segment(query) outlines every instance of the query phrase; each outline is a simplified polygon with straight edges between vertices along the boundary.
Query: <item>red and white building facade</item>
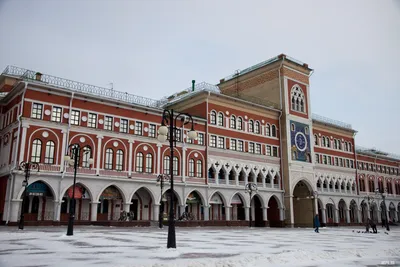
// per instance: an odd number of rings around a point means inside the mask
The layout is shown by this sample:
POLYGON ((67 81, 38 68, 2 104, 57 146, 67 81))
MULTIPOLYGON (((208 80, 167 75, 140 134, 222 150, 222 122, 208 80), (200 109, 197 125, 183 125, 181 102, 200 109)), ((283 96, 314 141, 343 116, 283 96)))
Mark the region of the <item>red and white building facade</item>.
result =
POLYGON ((168 211, 168 182, 162 193, 156 175, 163 173, 170 174, 169 161, 173 160, 175 208, 177 218, 186 210, 195 216, 192 225, 247 225, 251 213, 255 226, 311 225, 314 215, 318 213, 324 225, 344 225, 362 223, 369 217, 378 221, 386 216, 393 221, 399 220, 400 194, 399 157, 371 149, 356 149, 355 142, 356 131, 350 125, 314 115, 311 111, 309 78, 313 71, 306 65, 283 54, 220 80, 218 85, 202 83, 161 100, 154 100, 81 83, 10 66, 0 76, 1 107, 0 126, 0 212, 4 224, 15 225, 23 208, 26 224, 66 224, 71 201, 74 169, 64 159, 71 144, 78 144, 82 147, 76 182, 76 224, 117 224, 122 211, 134 213, 133 224, 146 225, 158 220, 160 210, 168 211), (160 143, 157 138, 164 108, 187 113, 193 116, 198 138, 193 141, 186 136, 191 126, 182 126, 175 135, 177 139, 174 157, 170 158, 168 142, 160 143), (25 161, 38 162, 40 171, 31 171, 27 193, 22 185, 25 175, 18 165, 25 161), (250 182, 256 183, 259 189, 251 198, 243 188, 250 182), (387 215, 383 212, 382 197, 374 193, 376 188, 386 192, 387 215))

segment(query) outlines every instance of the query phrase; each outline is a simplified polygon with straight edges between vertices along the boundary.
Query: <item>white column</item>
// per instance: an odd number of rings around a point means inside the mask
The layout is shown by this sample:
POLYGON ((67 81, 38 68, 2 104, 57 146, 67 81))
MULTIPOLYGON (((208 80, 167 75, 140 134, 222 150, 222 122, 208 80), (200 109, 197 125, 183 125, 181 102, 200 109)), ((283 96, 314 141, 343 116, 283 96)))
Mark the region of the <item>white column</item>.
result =
POLYGON ((161 149, 162 145, 163 144, 159 143, 157 145, 157 174, 161 174, 161 149))
POLYGON ((262 209, 263 217, 263 221, 268 221, 267 213, 267 209, 269 208, 265 207, 263 208, 262 209))
POLYGON ((350 223, 350 210, 346 208, 345 212, 346 210, 346 222, 349 223, 350 223))
POLYGON ((318 214, 318 199, 316 198, 314 198, 314 208, 315 214, 312 215, 316 216, 314 215, 318 214))
POLYGON ((67 140, 66 139, 67 135, 67 131, 65 130, 60 131, 62 132, 63 138, 62 136, 61 151, 60 167, 60 171, 63 172, 65 167, 64 160, 64 155, 66 155, 67 140))
POLYGON ((231 212, 231 206, 226 206, 225 209, 225 219, 226 221, 230 221, 231 219, 231 215, 230 210, 231 212))
POLYGON ((236 185, 239 186, 239 176, 236 172, 235 174, 235 177, 236 185))
POLYGON ((131 203, 129 202, 130 203, 126 203, 122 204, 125 206, 123 206, 123 210, 128 213, 130 212, 130 207, 131 203))
MULTIPOLYGON (((96 175, 99 175, 100 173, 101 154, 102 150, 101 147, 102 149, 102 142, 103 136, 99 135, 97 136, 98 142, 97 150, 96 163, 97 161, 96 170, 96 175)), ((96 219, 97 217, 97 209, 96 211, 96 219)))
POLYGON ((90 203, 91 205, 91 216, 90 220, 93 221, 97 221, 97 210, 98 204, 101 202, 92 202, 90 203))
POLYGON ((326 210, 324 207, 322 210, 322 214, 321 219, 322 219, 322 223, 326 224, 326 210))
POLYGON ((337 223, 339 223, 339 209, 337 209, 336 206, 334 211, 335 213, 335 218, 334 222, 337 223))
POLYGON ((243 125, 244 123, 244 132, 247 132, 248 126, 248 122, 246 121, 244 121, 243 125))
POLYGON ((284 208, 279 208, 280 216, 280 221, 284 221, 284 216, 285 212, 284 208))
POLYGON ((152 220, 154 221, 158 221, 159 219, 160 204, 159 203, 155 203, 154 205, 153 203, 153 216, 152 220))
POLYGON ((181 167, 182 173, 182 182, 185 182, 186 172, 186 152, 187 148, 186 147, 182 147, 182 169, 181 167))
POLYGON ((10 219, 9 221, 12 222, 17 222, 19 218, 20 208, 22 208, 22 199, 12 199, 11 202, 10 219))
MULTIPOLYGON (((20 146, 19 162, 25 161, 24 160, 25 147, 26 141, 27 130, 29 127, 29 125, 22 124, 22 134, 20 146)), ((16 163, 17 165, 19 164, 17 163, 16 163)))
POLYGON ((262 187, 265 188, 266 186, 266 177, 263 177, 262 183, 262 187))
POLYGON ((244 180, 246 186, 247 183, 248 185, 248 175, 246 172, 245 177, 245 182, 244 180))
POLYGON ((130 139, 128 141, 129 145, 129 149, 128 166, 128 177, 131 177, 132 175, 132 156, 133 150, 132 152, 134 140, 130 139))
POLYGON ((250 207, 245 207, 245 220, 248 221, 249 221, 250 207))
POLYGON ((215 183, 218 184, 219 184, 219 171, 216 170, 215 174, 214 175, 215 183))
POLYGON ((53 219, 55 221, 60 221, 60 215, 61 209, 60 211, 61 206, 61 202, 59 201, 53 201, 54 216, 53 219))
POLYGON ((356 210, 357 212, 357 221, 358 223, 362 223, 362 210, 357 208, 356 210))
POLYGON ((229 185, 229 174, 228 170, 225 174, 225 181, 226 185, 229 185))
POLYGON ((210 207, 209 206, 205 206, 203 207, 204 215, 204 221, 208 221, 210 217, 209 216, 210 207))
POLYGON ((290 198, 290 221, 291 225, 294 225, 294 210, 293 199, 293 195, 291 195, 290 198))

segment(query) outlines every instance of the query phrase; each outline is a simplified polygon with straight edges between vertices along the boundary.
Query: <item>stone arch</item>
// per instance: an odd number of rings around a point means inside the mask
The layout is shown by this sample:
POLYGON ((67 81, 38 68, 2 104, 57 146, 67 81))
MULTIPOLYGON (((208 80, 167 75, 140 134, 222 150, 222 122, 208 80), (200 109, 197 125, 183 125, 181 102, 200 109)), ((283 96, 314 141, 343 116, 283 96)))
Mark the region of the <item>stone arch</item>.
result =
POLYGON ((185 195, 184 200, 186 204, 186 201, 190 194, 194 192, 199 196, 203 205, 208 205, 208 202, 206 202, 206 199, 200 191, 196 189, 192 189, 194 190, 190 190, 190 192, 185 195))
POLYGON ((227 202, 225 196, 219 190, 215 190, 210 194, 210 198, 208 199, 208 203, 210 207, 210 219, 213 220, 222 220, 226 219, 224 217, 225 211, 224 207, 228 207, 227 202))
POLYGON ((94 200, 95 202, 99 202, 100 197, 106 188, 114 186, 112 187, 114 187, 118 190, 121 195, 122 199, 124 203, 127 203, 126 199, 126 195, 124 191, 119 187, 121 186, 119 186, 114 183, 110 183, 108 184, 101 189, 97 196, 94 200))
POLYGON ((272 194, 268 200, 267 205, 268 206, 267 213, 267 218, 269 222, 269 226, 272 227, 279 227, 281 226, 280 211, 282 207, 282 205, 279 199, 276 195, 272 194))
MULTIPOLYGON (((83 183, 81 182, 76 182, 76 185, 79 185, 83 187, 88 193, 90 197, 90 201, 93 201, 93 196, 94 198, 92 191, 89 189, 90 188, 83 183)), ((62 199, 67 191, 67 190, 73 186, 73 184, 70 185, 65 187, 61 192, 62 194, 60 195, 60 199, 62 199)))
POLYGON ((347 205, 346 202, 342 199, 340 199, 338 203, 339 222, 341 223, 345 223, 346 221, 347 214, 346 216, 347 209, 347 205))
MULTIPOLYGON (((44 179, 35 179, 37 180, 31 179, 32 183, 31 181, 28 185, 28 188, 30 185, 38 182, 38 183, 42 182, 43 183, 49 188, 54 200, 58 199, 58 195, 56 193, 54 189, 49 182, 44 179)), ((23 192, 24 194, 25 189, 23 186, 19 191, 17 195, 18 197, 16 198, 21 199, 22 197, 23 192)))
POLYGON ((313 198, 311 198, 313 191, 314 193, 313 186, 307 180, 301 179, 296 183, 292 190, 293 200, 293 204, 294 222, 295 226, 305 227, 306 226, 313 226, 314 214, 314 207, 315 207, 313 198))
POLYGON ((208 203, 210 203, 212 198, 215 194, 218 194, 222 201, 224 206, 227 206, 227 201, 225 195, 220 192, 219 190, 217 190, 213 191, 210 195, 210 196, 207 202, 208 203))
MULTIPOLYGON (((205 206, 206 206, 206 202, 204 197, 199 190, 195 189, 189 192, 184 198, 185 207, 185 211, 191 213, 194 217, 195 220, 204 220, 204 210, 200 207, 205 206)), ((182 210, 181 213, 183 212, 182 210)))
MULTIPOLYGON (((127 203, 131 201, 135 194, 135 193, 141 189, 142 189, 148 192, 151 197, 154 203, 156 201, 156 197, 154 193, 151 189, 146 186, 141 186, 135 190, 129 195, 127 199, 128 201, 127 203)), ((161 195, 159 199, 158 197, 158 203, 159 201, 161 197, 161 195)), ((163 193, 166 191, 165 189, 163 193)))

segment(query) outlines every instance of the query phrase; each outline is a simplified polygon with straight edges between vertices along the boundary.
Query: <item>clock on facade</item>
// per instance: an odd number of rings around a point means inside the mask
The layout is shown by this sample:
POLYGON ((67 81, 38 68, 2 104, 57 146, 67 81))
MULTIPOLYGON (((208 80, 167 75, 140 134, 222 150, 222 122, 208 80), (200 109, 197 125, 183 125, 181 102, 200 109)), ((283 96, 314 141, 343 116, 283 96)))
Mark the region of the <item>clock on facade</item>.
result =
POLYGON ((307 147, 307 140, 305 134, 301 132, 297 132, 295 136, 295 144, 298 150, 301 151, 305 151, 307 147))

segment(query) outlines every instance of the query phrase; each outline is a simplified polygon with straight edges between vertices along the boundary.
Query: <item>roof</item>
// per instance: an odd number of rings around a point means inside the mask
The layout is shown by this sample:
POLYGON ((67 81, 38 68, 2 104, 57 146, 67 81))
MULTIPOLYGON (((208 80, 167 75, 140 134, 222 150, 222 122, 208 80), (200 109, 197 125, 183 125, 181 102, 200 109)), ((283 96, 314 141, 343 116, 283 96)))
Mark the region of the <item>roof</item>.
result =
POLYGON ((381 150, 374 148, 369 148, 358 146, 356 146, 356 152, 362 154, 375 157, 390 159, 397 161, 400 160, 400 155, 399 155, 392 153, 385 152, 381 150))
POLYGON ((342 122, 337 120, 332 119, 316 114, 312 114, 312 120, 318 122, 331 126, 351 131, 356 132, 352 127, 352 125, 347 123, 342 122))
POLYGON ((300 61, 284 54, 280 54, 279 56, 274 56, 276 57, 271 58, 242 70, 238 70, 233 74, 229 75, 222 79, 221 78, 221 83, 222 83, 246 74, 250 72, 268 65, 278 61, 284 58, 289 61, 296 64, 297 65, 305 67, 310 70, 311 70, 306 63, 300 61))

